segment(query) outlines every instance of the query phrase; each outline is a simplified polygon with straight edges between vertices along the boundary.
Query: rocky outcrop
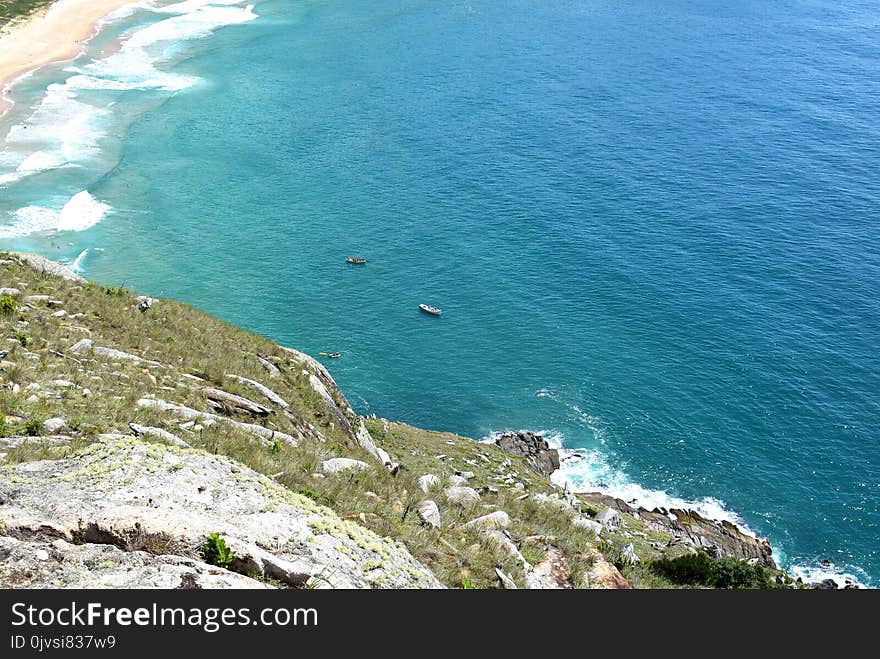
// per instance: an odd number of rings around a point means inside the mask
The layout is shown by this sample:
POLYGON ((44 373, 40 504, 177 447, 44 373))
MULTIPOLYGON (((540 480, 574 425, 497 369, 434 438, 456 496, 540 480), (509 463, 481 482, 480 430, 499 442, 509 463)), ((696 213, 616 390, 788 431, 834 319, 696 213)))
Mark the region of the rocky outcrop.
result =
MULTIPOLYGON (((188 572, 196 570, 195 582, 210 583, 212 574, 199 564, 200 549, 208 535, 218 532, 236 556, 228 569, 247 576, 269 579, 289 587, 390 588, 440 587, 439 581, 398 543, 382 537, 320 505, 231 460, 203 452, 129 439, 117 439, 95 444, 69 458, 0 466, 0 489, 4 501, 0 509, 0 537, 6 536, 6 547, 27 552, 7 538, 39 543, 58 539, 76 545, 112 545, 127 553, 145 552, 155 557, 134 556, 125 559, 147 568, 163 584, 188 572)), ((63 569, 57 579, 89 583, 74 566, 65 578, 63 569)), ((0 586, 11 585, 8 564, 0 578, 0 586)))
POLYGON ((80 283, 86 283, 85 279, 68 268, 58 263, 36 254, 26 253, 10 253, 10 256, 17 257, 22 263, 27 265, 39 273, 57 276, 69 281, 80 283))
POLYGON ((552 449, 542 436, 528 431, 510 432, 502 434, 495 439, 495 443, 503 450, 514 455, 524 457, 533 470, 544 476, 549 476, 560 467, 559 453, 556 449, 552 449))
POLYGON ((596 552, 593 557, 594 561, 592 566, 583 576, 583 580, 586 587, 592 589, 632 589, 632 585, 623 577, 617 568, 603 557, 600 553, 596 552))
POLYGON ((359 445, 394 473, 398 471, 399 465, 393 461, 387 452, 376 444, 360 417, 353 411, 349 403, 326 368, 311 356, 291 348, 281 346, 279 347, 305 367, 302 371, 303 375, 307 376, 314 391, 320 395, 325 405, 338 422, 341 428, 349 438, 359 445))
POLYGON ((347 458, 332 458, 321 463, 321 472, 325 474, 333 474, 345 471, 359 471, 369 468, 368 464, 359 460, 347 458))
POLYGON ((772 557, 772 550, 768 541, 749 535, 731 522, 708 520, 695 511, 676 509, 669 510, 661 509, 648 510, 631 506, 622 500, 598 493, 579 494, 581 500, 594 505, 607 506, 609 510, 603 511, 605 521, 598 520, 607 529, 615 511, 635 516, 649 528, 672 536, 675 541, 695 548, 706 550, 719 557, 731 557, 776 570, 776 565, 772 557))
POLYGON ((546 557, 531 570, 526 570, 526 583, 529 589, 567 589, 571 587, 569 566, 562 551, 555 547, 551 546, 546 549, 546 557))
POLYGON ((190 558, 172 555, 156 555, 143 551, 125 551, 113 545, 88 543, 73 544, 62 539, 39 535, 23 540, 0 534, 0 586, 7 588, 83 588, 93 589, 116 588, 173 589, 245 588, 271 588, 263 582, 190 558))

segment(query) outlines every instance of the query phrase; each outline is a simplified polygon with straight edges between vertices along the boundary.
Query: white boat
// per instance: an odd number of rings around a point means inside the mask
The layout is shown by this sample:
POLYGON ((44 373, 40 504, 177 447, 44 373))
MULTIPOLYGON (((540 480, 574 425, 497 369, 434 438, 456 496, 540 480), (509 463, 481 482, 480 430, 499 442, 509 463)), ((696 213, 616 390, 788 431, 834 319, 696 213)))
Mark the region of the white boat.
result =
POLYGON ((419 308, 423 311, 430 314, 440 316, 443 311, 439 308, 424 304, 419 304, 419 308))

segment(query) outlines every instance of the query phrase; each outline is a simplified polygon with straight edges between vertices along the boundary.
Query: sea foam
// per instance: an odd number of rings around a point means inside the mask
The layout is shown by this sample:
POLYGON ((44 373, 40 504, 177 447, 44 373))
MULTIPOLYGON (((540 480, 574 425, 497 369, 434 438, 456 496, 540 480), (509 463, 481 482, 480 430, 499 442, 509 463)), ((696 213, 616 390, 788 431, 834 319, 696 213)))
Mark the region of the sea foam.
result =
MULTIPOLYGON (((100 169, 103 174, 109 165, 102 161, 102 142, 120 133, 111 124, 120 115, 110 110, 127 93, 138 89, 175 93, 198 84, 199 78, 167 70, 180 51, 182 43, 207 36, 221 26, 247 22, 257 18, 252 6, 226 0, 190 0, 164 7, 151 7, 143 4, 109 16, 103 23, 141 11, 147 16, 158 16, 162 19, 130 29, 121 37, 121 47, 105 57, 69 66, 65 70, 69 75, 62 81, 49 84, 44 95, 28 115, 9 129, 0 157, 0 186, 12 186, 25 178, 62 168, 81 167, 92 175, 100 169), (116 94, 108 101, 107 94, 116 94)), ((18 237, 43 231, 80 231, 99 221, 106 211, 105 206, 78 192, 60 212, 39 202, 11 212, 13 224, 0 227, 0 237, 18 237)))
POLYGON ((60 211, 56 228, 57 231, 82 231, 95 225, 101 220, 110 208, 107 204, 97 201, 88 191, 83 190, 72 197, 60 211))
POLYGON ((74 195, 59 208, 36 205, 32 205, 20 208, 12 213, 12 223, 0 227, 0 238, 15 238, 37 233, 50 233, 66 231, 83 231, 97 224, 110 210, 110 206, 97 200, 88 192, 84 190, 74 195))

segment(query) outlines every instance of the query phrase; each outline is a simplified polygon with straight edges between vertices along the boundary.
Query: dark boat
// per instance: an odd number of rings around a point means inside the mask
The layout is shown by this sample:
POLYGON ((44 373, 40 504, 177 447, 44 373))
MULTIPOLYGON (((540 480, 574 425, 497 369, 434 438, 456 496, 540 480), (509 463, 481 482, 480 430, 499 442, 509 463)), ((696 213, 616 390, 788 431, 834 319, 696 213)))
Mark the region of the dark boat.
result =
POLYGON ((346 259, 346 262, 352 264, 365 264, 366 260, 365 258, 357 257, 350 257, 346 259))

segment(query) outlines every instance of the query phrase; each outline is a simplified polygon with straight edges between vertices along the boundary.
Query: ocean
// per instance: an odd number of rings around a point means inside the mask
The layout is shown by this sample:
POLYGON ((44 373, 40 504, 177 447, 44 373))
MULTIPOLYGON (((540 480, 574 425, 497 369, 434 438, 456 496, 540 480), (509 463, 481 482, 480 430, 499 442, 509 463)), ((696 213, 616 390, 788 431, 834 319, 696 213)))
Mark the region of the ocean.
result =
POLYGON ((733 520, 772 542, 777 560, 794 575, 880 585, 880 51, 876 5, 868 1, 573 0, 531 3, 524 0, 223 2, 188 1, 138 6, 112 16, 78 59, 40 69, 12 89, 16 105, 0 122, 0 248, 35 251, 70 264, 91 279, 185 302, 308 353, 341 352, 326 364, 359 412, 482 438, 510 428, 541 431, 569 457, 555 478, 583 490, 601 489, 648 507, 688 506, 712 517, 733 520), (418 312, 420 302, 443 308, 440 318, 418 312), (344 263, 349 255, 368 259, 362 267, 344 263))

